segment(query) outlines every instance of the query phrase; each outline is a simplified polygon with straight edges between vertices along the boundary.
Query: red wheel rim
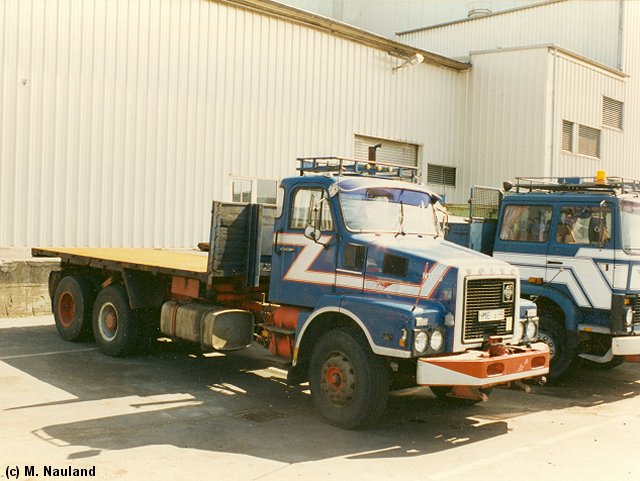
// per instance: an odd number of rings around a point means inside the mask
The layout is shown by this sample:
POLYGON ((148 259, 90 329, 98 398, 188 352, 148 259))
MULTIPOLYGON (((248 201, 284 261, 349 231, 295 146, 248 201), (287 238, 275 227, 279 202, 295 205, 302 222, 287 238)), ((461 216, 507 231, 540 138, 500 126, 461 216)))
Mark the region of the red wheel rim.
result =
POLYGON ((336 367, 331 367, 326 370, 325 376, 325 381, 329 387, 336 391, 340 391, 344 384, 344 378, 342 372, 336 367))
POLYGON ((347 405, 352 401, 355 394, 356 384, 356 376, 354 368, 351 362, 343 353, 337 352, 333 352, 328 355, 322 367, 320 381, 320 389, 326 400, 338 407, 343 407, 347 405))
POLYGON ((60 297, 58 303, 58 320, 61 325, 66 328, 70 327, 72 324, 75 316, 76 308, 75 301, 73 295, 69 292, 64 292, 60 297))

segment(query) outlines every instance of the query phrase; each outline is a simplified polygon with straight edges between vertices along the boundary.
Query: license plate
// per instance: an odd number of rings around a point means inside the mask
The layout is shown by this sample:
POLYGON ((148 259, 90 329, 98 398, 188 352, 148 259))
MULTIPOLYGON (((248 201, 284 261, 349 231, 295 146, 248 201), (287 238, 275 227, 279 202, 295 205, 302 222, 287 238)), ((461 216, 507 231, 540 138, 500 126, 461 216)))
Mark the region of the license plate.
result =
POLYGON ((503 320, 505 316, 505 309, 492 309, 490 310, 482 310, 478 311, 478 322, 486 322, 490 321, 503 320))

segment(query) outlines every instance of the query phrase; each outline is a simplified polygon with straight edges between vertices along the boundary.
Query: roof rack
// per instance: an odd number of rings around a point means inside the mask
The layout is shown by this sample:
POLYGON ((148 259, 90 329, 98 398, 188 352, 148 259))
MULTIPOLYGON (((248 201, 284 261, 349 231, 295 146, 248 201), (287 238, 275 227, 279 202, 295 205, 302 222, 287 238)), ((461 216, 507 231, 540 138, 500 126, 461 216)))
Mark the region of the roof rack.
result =
POLYGON ((367 161, 331 156, 326 157, 301 157, 296 159, 299 164, 297 170, 301 176, 310 173, 316 173, 335 175, 347 175, 374 176, 379 178, 396 179, 414 182, 418 182, 418 168, 394 163, 375 161, 367 161))
POLYGON ((537 191, 560 192, 584 193, 595 192, 603 192, 616 194, 634 192, 640 192, 640 180, 618 177, 607 177, 598 182, 594 177, 516 177, 516 183, 505 182, 503 186, 506 191, 516 188, 516 192, 526 191, 530 192, 537 191))

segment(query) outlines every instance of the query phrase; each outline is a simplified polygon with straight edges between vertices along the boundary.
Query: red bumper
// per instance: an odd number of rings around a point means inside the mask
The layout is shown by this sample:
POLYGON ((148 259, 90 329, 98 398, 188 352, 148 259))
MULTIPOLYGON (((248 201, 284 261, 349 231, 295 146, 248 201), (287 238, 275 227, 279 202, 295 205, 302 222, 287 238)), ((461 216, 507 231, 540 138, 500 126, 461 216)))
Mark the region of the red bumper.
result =
POLYGON ((540 376, 549 373, 549 353, 548 346, 543 342, 533 344, 528 348, 492 357, 487 351, 471 350, 461 354, 441 357, 418 359, 417 374, 417 383, 421 385, 468 386, 483 387, 540 376))

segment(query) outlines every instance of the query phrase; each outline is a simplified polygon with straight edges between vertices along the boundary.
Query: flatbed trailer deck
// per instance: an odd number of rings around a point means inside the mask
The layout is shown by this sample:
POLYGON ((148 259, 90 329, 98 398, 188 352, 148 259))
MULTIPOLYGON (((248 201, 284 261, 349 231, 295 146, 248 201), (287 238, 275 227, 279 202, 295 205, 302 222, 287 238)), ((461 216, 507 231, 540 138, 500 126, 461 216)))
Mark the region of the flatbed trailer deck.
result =
POLYGON ((159 249, 143 248, 59 248, 35 248, 31 251, 34 257, 59 257, 63 263, 96 268, 105 268, 120 272, 125 269, 132 269, 149 272, 153 274, 163 274, 174 275, 206 281, 207 273, 207 253, 200 254, 194 253, 185 253, 159 249))

